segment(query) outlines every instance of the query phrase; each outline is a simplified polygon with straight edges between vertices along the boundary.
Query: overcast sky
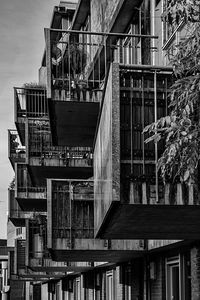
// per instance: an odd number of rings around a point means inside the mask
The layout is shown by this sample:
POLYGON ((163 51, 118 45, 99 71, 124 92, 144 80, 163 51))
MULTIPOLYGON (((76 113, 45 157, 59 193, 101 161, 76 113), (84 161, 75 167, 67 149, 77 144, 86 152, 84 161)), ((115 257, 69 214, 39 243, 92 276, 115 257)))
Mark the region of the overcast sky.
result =
POLYGON ((44 27, 49 27, 54 6, 59 4, 59 0, 0 0, 0 108, 0 194, 0 238, 6 238, 7 210, 7 192, 8 186, 14 175, 14 173, 8 159, 8 154, 7 129, 14 129, 14 111, 13 86, 20 86, 28 82, 38 82, 38 70, 40 66, 44 48, 44 27))

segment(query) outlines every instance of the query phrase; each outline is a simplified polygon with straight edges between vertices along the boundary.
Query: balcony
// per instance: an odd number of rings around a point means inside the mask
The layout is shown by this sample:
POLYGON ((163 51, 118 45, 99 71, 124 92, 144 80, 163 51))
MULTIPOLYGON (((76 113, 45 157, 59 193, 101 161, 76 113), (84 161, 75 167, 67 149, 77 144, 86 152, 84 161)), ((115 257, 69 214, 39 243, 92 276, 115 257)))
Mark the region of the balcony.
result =
POLYGON ((20 281, 22 280, 29 281, 44 281, 49 279, 53 277, 54 278, 59 278, 60 274, 49 274, 43 271, 44 272, 34 272, 26 266, 26 240, 22 240, 19 239, 15 240, 15 252, 13 256, 12 254, 12 262, 11 262, 14 266, 13 271, 15 272, 10 274, 11 280, 16 280, 16 279, 20 281))
POLYGON ((119 62, 127 65, 132 64, 150 64, 151 62, 161 64, 158 47, 157 37, 148 35, 140 35, 137 25, 133 31, 139 34, 105 33, 97 33, 84 31, 68 30, 45 29, 46 47, 47 85, 47 96, 50 100, 49 104, 51 129, 53 137, 53 142, 55 145, 78 146, 92 146, 94 141, 96 126, 98 121, 99 107, 101 103, 110 64, 113 62, 119 62))
POLYGON ((8 153, 9 159, 14 170, 15 164, 17 162, 25 163, 26 154, 25 147, 26 146, 22 146, 20 141, 19 136, 16 130, 8 130, 8 153))
POLYGON ((46 211, 47 199, 46 192, 46 188, 44 187, 39 187, 27 186, 25 187, 18 187, 17 190, 16 198, 18 203, 20 207, 23 211, 31 211, 35 212, 46 211))
POLYGON ((25 119, 28 118, 42 118, 47 117, 48 113, 48 108, 46 94, 46 89, 44 88, 39 87, 35 86, 35 87, 30 86, 30 87, 19 88, 17 87, 14 88, 14 102, 15 118, 15 122, 16 126, 22 145, 25 145, 25 119))
POLYGON ((167 97, 172 76, 169 68, 164 68, 153 66, 128 66, 113 64, 111 67, 97 133, 94 154, 94 187, 95 209, 95 236, 99 238, 116 239, 170 239, 174 240, 198 238, 200 231, 200 221, 199 216, 200 210, 197 187, 193 184, 188 187, 178 182, 162 184, 156 171, 156 162, 165 145, 144 144, 146 138, 142 133, 144 126, 167 114, 167 97))
POLYGON ((26 220, 26 234, 27 238, 26 243, 26 266, 30 269, 35 272, 47 272, 48 274, 52 274, 52 277, 56 273, 57 275, 60 274, 60 276, 66 276, 68 272, 77 271, 81 272, 91 269, 91 264, 85 262, 85 263, 68 262, 66 261, 63 262, 53 261, 49 252, 47 248, 47 230, 46 217, 41 215, 34 216, 36 217, 32 220, 26 220))
POLYGON ((22 210, 19 206, 19 205, 16 200, 15 195, 15 190, 13 189, 9 189, 8 192, 8 201, 9 199, 8 208, 8 217, 13 224, 14 226, 19 227, 25 227, 25 219, 30 218, 33 213, 31 212, 26 212, 22 211, 22 210))
POLYGON ((46 178, 77 178, 78 175, 80 179, 81 178, 87 178, 92 177, 93 171, 92 164, 93 166, 93 158, 92 149, 89 147, 72 147, 52 146, 52 138, 50 130, 50 126, 48 120, 29 120, 28 127, 28 167, 31 178, 35 185, 42 185, 46 184, 46 178))
POLYGON ((40 186, 33 186, 32 183, 28 170, 27 165, 23 164, 16 164, 15 168, 15 176, 16 174, 15 182, 16 180, 15 187, 15 197, 19 206, 23 211, 30 212, 30 211, 35 212, 46 211, 47 200, 46 197, 46 185, 40 186))
POLYGON ((47 247, 50 251, 52 257, 54 261, 87 262, 85 261, 92 262, 96 261, 105 262, 115 262, 132 259, 132 258, 143 255, 145 253, 143 245, 141 246, 139 241, 118 241, 96 240, 94 237, 94 205, 93 182, 84 180, 61 180, 47 179, 47 197, 48 201, 47 208, 48 213, 47 226, 48 230, 47 247))

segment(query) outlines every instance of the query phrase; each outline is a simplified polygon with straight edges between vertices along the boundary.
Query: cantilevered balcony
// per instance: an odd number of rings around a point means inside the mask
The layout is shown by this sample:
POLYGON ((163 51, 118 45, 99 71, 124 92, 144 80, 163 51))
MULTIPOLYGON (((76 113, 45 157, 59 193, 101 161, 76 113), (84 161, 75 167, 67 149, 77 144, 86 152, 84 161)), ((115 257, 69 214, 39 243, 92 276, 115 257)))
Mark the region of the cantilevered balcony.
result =
POLYGON ((15 120, 15 124, 21 141, 22 145, 25 145, 25 120, 28 118, 42 118, 47 117, 48 113, 48 110, 46 94, 46 90, 45 88, 29 86, 20 88, 16 87, 14 89, 14 100, 15 120))
POLYGON ((14 257, 12 254, 12 260, 14 264, 13 272, 10 277, 14 280, 18 280, 33 281, 31 282, 38 281, 43 281, 53 277, 54 278, 59 278, 60 274, 49 274, 44 271, 42 272, 35 272, 26 266, 26 240, 16 239, 15 242, 15 250, 14 257))
POLYGON ((45 216, 39 215, 35 216, 34 220, 27 220, 26 223, 26 266, 30 269, 35 272, 47 272, 53 276, 56 272, 57 275, 64 276, 69 272, 74 271, 80 271, 78 272, 90 270, 92 265, 86 262, 84 263, 69 262, 65 261, 63 262, 53 261, 49 252, 47 248, 47 221, 45 216))
POLYGON ((16 180, 15 197, 17 201, 19 206, 23 211, 30 212, 30 211, 35 212, 46 211, 47 208, 46 187, 45 185, 41 186, 33 186, 31 181, 27 167, 25 164, 16 164, 16 170, 15 172, 16 176, 16 180))
POLYGON ((72 147, 52 146, 52 138, 49 124, 48 120, 29 120, 27 132, 28 132, 28 139, 27 146, 28 150, 27 157, 27 162, 30 175, 32 180, 34 184, 38 185, 42 185, 46 184, 46 178, 78 178, 90 178, 93 173, 93 160, 92 149, 89 147, 72 147))
POLYGON ((47 243, 47 248, 50 250, 53 260, 60 261, 70 261, 83 262, 87 261, 92 262, 96 261, 111 262, 115 262, 132 259, 133 258, 144 254, 144 248, 139 241, 122 240, 118 241, 99 240, 94 238, 94 206, 93 181, 76 180, 61 180, 47 179, 47 196, 48 202, 47 209, 48 213, 47 226, 48 230, 47 243))
MULTIPOLYGON (((110 33, 99 33, 82 31, 45 29, 46 47, 47 85, 47 97, 49 100, 50 122, 54 145, 79 146, 92 146, 94 141, 96 127, 98 119, 99 109, 99 103, 101 103, 110 64, 114 61, 126 64, 150 64, 155 62, 160 63, 157 44, 156 37, 144 34, 140 34, 139 26, 135 25, 134 34, 110 33)), ((139 23, 139 13, 136 18, 139 23)))
POLYGON ((156 171, 156 163, 160 154, 164 148, 163 144, 154 145, 153 143, 145 144, 144 140, 148 137, 141 133, 145 126, 166 115, 167 111, 167 99, 172 77, 170 68, 143 65, 132 66, 113 64, 111 67, 100 119, 96 139, 94 155, 94 186, 95 208, 95 231, 96 237, 112 239, 184 239, 198 238, 200 231, 200 210, 197 187, 193 184, 188 187, 178 182, 163 184, 160 180, 159 175, 156 171))
POLYGON ((25 159, 26 155, 25 146, 22 146, 18 135, 17 130, 8 130, 8 153, 9 159, 14 170, 15 164, 15 162, 24 163, 25 163, 25 159))
POLYGON ((25 227, 25 219, 30 218, 33 214, 33 212, 26 212, 21 209, 15 197, 15 192, 14 188, 10 188, 8 191, 8 201, 9 199, 8 208, 8 215, 9 221, 10 219, 14 226, 19 227, 25 227))

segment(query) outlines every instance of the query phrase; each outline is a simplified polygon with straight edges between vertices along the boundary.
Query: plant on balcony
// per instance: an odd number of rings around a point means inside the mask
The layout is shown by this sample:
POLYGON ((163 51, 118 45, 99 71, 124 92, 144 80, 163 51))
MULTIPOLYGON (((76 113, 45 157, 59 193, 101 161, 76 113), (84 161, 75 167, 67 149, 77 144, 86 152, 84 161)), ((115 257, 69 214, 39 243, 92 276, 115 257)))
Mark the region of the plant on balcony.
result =
MULTIPOLYGON (((170 97, 170 114, 149 125, 143 130, 151 135, 146 141, 147 142, 153 141, 158 142, 164 138, 166 143, 165 151, 163 153, 158 162, 158 167, 164 180, 179 178, 180 180, 188 183, 197 178, 197 170, 199 165, 200 151, 200 108, 199 104, 200 86, 200 27, 199 23, 196 23, 197 20, 196 11, 194 15, 188 14, 187 6, 180 9, 180 18, 178 18, 176 14, 174 22, 178 22, 182 18, 189 23, 186 24, 190 27, 190 34, 176 46, 177 52, 175 56, 171 57, 171 62, 173 66, 174 70, 175 81, 171 88, 170 97)), ((196 4, 200 4, 200 1, 170 1, 171 5, 168 12, 173 11, 177 4, 181 7, 181 4, 193 5, 189 8, 194 10, 196 4)))
MULTIPOLYGON (((79 88, 85 88, 87 84, 84 77, 84 72, 87 62, 87 54, 84 48, 78 44, 76 43, 70 43, 68 47, 65 52, 63 59, 59 64, 59 74, 63 74, 65 79, 66 78, 70 79, 72 89, 79 88)), ((65 86, 66 84, 66 89, 69 89, 68 84, 66 80, 65 86)))
POLYGON ((31 83, 26 83, 22 86, 25 88, 31 88, 29 89, 36 88, 40 88, 38 89, 42 88, 45 89, 45 86, 39 83, 35 82, 29 82, 31 83))

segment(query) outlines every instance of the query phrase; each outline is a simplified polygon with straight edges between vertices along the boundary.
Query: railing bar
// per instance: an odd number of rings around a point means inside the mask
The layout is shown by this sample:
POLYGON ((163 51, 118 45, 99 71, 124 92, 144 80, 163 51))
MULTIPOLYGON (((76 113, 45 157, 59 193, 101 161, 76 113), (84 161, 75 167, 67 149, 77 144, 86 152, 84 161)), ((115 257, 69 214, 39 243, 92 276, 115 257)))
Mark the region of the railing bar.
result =
POLYGON ((44 29, 49 30, 53 32, 62 32, 67 33, 84 34, 93 35, 108 36, 112 36, 125 37, 148 38, 157 39, 160 37, 157 35, 152 35, 134 34, 128 34, 120 33, 102 32, 98 32, 86 31, 70 30, 60 29, 46 28, 44 29))

